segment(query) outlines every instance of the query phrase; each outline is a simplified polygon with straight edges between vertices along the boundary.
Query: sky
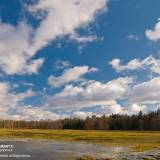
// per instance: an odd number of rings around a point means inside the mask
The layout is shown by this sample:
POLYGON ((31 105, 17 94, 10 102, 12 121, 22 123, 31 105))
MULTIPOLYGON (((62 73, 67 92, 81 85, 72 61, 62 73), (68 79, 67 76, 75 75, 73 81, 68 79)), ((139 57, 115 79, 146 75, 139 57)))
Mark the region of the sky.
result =
POLYGON ((157 110, 160 106, 160 12, 159 8, 160 4, 160 0, 66 0, 1 0, 0 3, 0 119, 27 120, 44 120, 49 119, 54 120, 72 117, 80 118, 84 119, 88 116, 96 115, 97 116, 115 114, 137 114, 140 110, 145 113, 157 110))

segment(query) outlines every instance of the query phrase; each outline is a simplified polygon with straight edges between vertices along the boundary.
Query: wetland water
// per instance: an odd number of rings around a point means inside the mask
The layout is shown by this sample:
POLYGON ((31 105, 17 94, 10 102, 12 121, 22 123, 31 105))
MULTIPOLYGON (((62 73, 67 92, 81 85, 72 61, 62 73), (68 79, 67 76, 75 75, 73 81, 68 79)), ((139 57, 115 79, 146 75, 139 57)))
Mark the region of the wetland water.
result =
POLYGON ((99 158, 110 158, 121 159, 126 158, 130 160, 134 159, 138 159, 146 157, 146 158, 155 159, 154 156, 156 157, 158 153, 158 151, 157 150, 139 154, 135 153, 131 153, 129 147, 110 146, 106 145, 96 144, 90 144, 75 142, 62 142, 58 141, 36 140, 23 140, 13 139, 11 140, 0 140, 0 160, 31 160, 73 160, 79 157, 86 155, 99 158))

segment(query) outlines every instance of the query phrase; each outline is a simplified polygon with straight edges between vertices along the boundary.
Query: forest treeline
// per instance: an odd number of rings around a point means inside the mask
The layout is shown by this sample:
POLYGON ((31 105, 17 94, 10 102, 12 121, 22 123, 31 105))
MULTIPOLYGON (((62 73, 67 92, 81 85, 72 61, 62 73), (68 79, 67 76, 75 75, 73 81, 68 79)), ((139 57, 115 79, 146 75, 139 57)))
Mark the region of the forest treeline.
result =
POLYGON ((138 113, 140 114, 134 115, 127 115, 113 114, 109 116, 104 115, 100 117, 92 116, 93 117, 88 117, 84 120, 75 118, 66 119, 54 121, 49 120, 43 121, 45 120, 37 121, 22 121, 4 120, 0 120, 0 128, 21 129, 65 129, 86 130, 149 130, 160 131, 160 109, 157 110, 157 111, 145 114, 141 112, 138 113))

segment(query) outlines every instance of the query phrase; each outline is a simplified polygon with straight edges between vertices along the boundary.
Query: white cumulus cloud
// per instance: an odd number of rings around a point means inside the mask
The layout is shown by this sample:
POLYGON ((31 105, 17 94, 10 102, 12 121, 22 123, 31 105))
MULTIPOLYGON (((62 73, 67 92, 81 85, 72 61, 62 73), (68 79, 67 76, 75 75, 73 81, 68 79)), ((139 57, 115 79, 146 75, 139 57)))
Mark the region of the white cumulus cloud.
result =
MULTIPOLYGON (((39 50, 46 46, 52 41, 59 37, 70 35, 75 35, 78 28, 87 26, 89 24, 94 21, 97 14, 102 11, 107 7, 107 0, 63 0, 38 0, 37 3, 26 7, 33 16, 40 17, 40 24, 35 29, 29 24, 23 21, 17 22, 16 26, 0 21, 0 57, 1 55, 0 63, 0 67, 3 72, 9 75, 18 74, 27 74, 38 73, 38 69, 43 65, 42 59, 34 60, 32 59, 39 50)), ((88 41, 88 39, 78 37, 82 41, 88 41)))
POLYGON ((122 61, 121 60, 116 58, 114 59, 110 62, 108 63, 118 72, 126 71, 141 70, 149 70, 154 73, 158 73, 159 75, 160 71, 160 60, 159 58, 155 58, 155 57, 151 55, 142 60, 138 59, 134 59, 128 62, 126 65, 122 64, 122 61))
POLYGON ((84 66, 77 66, 72 68, 66 69, 65 69, 61 76, 57 77, 53 76, 50 76, 48 79, 48 84, 53 87, 60 87, 66 84, 74 81, 78 81, 81 80, 84 75, 88 73, 97 71, 97 69, 92 67, 84 66))
POLYGON ((146 104, 159 104, 160 102, 160 97, 159 99, 160 91, 160 77, 156 77, 148 81, 138 84, 137 84, 130 89, 130 90, 126 92, 126 96, 128 100, 129 103, 133 103, 146 104))
POLYGON ((160 19, 158 19, 158 21, 155 25, 154 29, 147 29, 145 35, 146 33, 146 36, 148 39, 156 42, 156 41, 160 40, 160 19))
POLYGON ((44 106, 48 108, 60 109, 75 110, 87 107, 92 107, 96 106, 109 105, 115 104, 116 99, 121 99, 123 95, 126 91, 128 89, 128 85, 132 82, 132 79, 127 77, 123 77, 125 78, 120 78, 110 81, 106 83, 102 83, 97 81, 89 81, 83 84, 77 85, 79 86, 68 85, 59 93, 53 96, 47 96, 46 99, 44 106))
POLYGON ((16 27, 9 24, 6 24, 1 22, 0 25, 0 57, 1 55, 0 62, 0 67, 3 72, 9 75, 16 74, 21 74, 28 73, 33 74, 31 73, 36 73, 43 63, 43 59, 33 60, 29 59, 33 56, 33 53, 30 52, 30 34, 32 33, 32 29, 25 23, 19 23, 16 27))

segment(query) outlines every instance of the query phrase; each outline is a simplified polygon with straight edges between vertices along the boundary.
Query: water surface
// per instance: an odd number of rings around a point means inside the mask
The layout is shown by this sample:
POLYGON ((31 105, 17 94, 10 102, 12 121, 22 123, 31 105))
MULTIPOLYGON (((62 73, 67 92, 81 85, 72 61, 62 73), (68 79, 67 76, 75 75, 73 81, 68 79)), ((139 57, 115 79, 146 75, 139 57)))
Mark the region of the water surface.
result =
MULTIPOLYGON (((34 160, 73 160, 77 158, 85 155, 89 155, 93 157, 102 158, 112 158, 121 159, 125 158, 130 159, 140 159, 142 158, 138 157, 136 153, 131 153, 129 147, 121 146, 113 146, 98 144, 91 144, 76 142, 65 142, 57 141, 37 140, 23 140, 13 139, 11 140, 0 140, 0 145, 5 146, 5 145, 9 145, 14 146, 11 151, 3 151, 3 149, 0 153, 0 159, 5 160, 34 160), (4 155, 9 155, 14 157, 3 157, 1 157, 4 155), (20 158, 15 157, 20 155, 25 157, 18 157, 20 158)), ((146 153, 142 157, 146 156, 151 155, 154 160, 153 153, 149 152, 148 151, 148 155, 145 155, 146 153)), ((154 154, 155 153, 159 151, 154 151, 154 154)))

